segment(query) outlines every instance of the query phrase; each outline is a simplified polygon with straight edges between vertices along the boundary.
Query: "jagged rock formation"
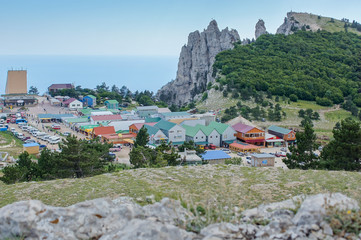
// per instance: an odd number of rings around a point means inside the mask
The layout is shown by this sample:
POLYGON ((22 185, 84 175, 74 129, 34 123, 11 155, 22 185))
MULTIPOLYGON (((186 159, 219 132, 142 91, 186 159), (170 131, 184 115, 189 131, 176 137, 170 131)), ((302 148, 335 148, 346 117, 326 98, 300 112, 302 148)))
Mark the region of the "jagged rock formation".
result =
MULTIPOLYGON (((234 239, 341 239, 335 235, 329 224, 325 221, 325 217, 333 214, 330 210, 359 210, 358 202, 338 192, 332 194, 321 194, 310 196, 298 196, 286 201, 264 205, 237 214, 239 221, 235 223, 218 223, 212 224, 202 229, 199 234, 188 232, 184 228, 198 221, 194 215, 180 205, 179 201, 164 198, 161 202, 141 207, 130 198, 124 197, 113 200, 105 199, 97 199, 80 203, 67 207, 54 207, 46 205, 36 200, 31 200, 14 203, 0 209, 0 239, 12 239, 17 236, 26 239, 93 239, 108 240, 112 239, 163 240, 178 240, 185 239, 189 240, 234 239), (265 223, 260 225, 259 221, 265 223)), ((348 233, 347 239, 357 239, 361 236, 352 236, 348 233)))
POLYGON ((260 36, 264 34, 268 34, 267 30, 266 32, 265 22, 261 19, 260 18, 255 27, 255 37, 256 39, 260 36))
POLYGON ((181 105, 188 102, 191 102, 196 95, 206 90, 207 84, 214 81, 214 77, 212 75, 212 66, 215 60, 215 56, 222 51, 233 48, 233 44, 241 39, 240 38, 236 30, 230 30, 227 28, 220 31, 216 21, 212 20, 206 30, 202 32, 196 31, 189 34, 187 45, 182 47, 179 59, 176 79, 170 82, 164 86, 158 91, 157 96, 160 100, 177 105, 181 105))
POLYGON ((284 20, 284 23, 277 29, 276 34, 282 34, 287 35, 291 34, 295 32, 301 28, 301 24, 295 19, 295 13, 293 12, 289 12, 288 11, 287 16, 284 20))

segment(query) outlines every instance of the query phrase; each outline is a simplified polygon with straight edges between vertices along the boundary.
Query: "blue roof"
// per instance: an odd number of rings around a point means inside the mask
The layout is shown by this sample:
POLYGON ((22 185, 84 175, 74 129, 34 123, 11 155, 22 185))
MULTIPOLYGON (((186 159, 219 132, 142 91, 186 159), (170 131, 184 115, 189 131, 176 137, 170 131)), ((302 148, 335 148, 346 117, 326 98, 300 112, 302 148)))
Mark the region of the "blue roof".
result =
POLYGON ((207 151, 203 154, 202 155, 202 159, 205 160, 212 160, 223 159, 227 159, 231 158, 230 156, 223 151, 221 150, 209 150, 211 151, 207 151))
POLYGON ((32 147, 39 146, 39 144, 37 143, 26 143, 28 144, 23 144, 24 147, 32 147))
POLYGON ((38 114, 38 118, 43 119, 60 119, 64 117, 66 118, 67 117, 74 117, 74 115, 72 114, 38 114))

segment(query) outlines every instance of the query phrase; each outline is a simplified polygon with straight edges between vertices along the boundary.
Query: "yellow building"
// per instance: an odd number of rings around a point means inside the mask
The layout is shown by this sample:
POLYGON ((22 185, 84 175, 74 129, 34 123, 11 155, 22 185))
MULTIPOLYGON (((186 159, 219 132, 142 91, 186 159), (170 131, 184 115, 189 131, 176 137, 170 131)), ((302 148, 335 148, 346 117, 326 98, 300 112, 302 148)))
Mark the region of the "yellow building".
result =
POLYGON ((28 152, 30 154, 38 154, 39 152, 39 144, 35 143, 26 143, 28 144, 23 144, 23 150, 28 152))

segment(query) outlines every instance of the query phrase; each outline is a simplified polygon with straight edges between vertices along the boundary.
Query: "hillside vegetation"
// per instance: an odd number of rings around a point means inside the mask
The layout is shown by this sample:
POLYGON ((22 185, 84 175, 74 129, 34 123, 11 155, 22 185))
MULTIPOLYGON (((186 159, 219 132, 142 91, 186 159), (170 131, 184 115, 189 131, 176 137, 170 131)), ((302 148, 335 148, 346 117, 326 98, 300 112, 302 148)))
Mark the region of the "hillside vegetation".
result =
POLYGON ((142 204, 147 204, 146 197, 153 194, 157 201, 164 197, 168 197, 181 200, 183 205, 221 208, 225 206, 235 206, 246 209, 264 203, 274 202, 287 199, 293 196, 301 194, 311 194, 329 192, 341 192, 355 199, 361 203, 361 189, 359 185, 361 178, 361 174, 356 172, 301 170, 285 170, 281 168, 253 168, 234 165, 205 165, 189 167, 169 167, 154 169, 146 169, 126 170, 115 173, 100 175, 88 178, 76 179, 61 179, 50 181, 29 182, 7 185, 0 181, 0 207, 17 201, 29 199, 38 199, 47 204, 58 206, 66 206, 86 200, 104 197, 115 198, 121 196, 128 196, 132 197, 142 204))
POLYGON ((220 90, 241 92, 239 94, 261 91, 268 92, 273 95, 290 97, 295 95, 298 99, 312 101, 316 100, 318 104, 329 105, 342 103, 348 95, 356 105, 361 106, 361 96, 360 92, 361 86, 361 37, 351 33, 339 32, 333 33, 322 31, 315 32, 305 31, 299 31, 294 34, 286 36, 279 34, 275 35, 265 34, 258 38, 256 42, 244 46, 237 44, 234 49, 225 51, 217 55, 214 65, 214 74, 219 73, 220 90))

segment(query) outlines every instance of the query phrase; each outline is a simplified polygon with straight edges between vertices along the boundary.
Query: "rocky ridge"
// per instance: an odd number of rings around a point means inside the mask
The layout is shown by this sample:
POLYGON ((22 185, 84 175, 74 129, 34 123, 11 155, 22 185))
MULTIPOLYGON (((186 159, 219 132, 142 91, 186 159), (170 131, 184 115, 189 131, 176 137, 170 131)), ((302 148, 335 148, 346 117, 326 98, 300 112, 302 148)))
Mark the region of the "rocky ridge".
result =
MULTIPOLYGON (((80 203, 67 207, 56 207, 48 206, 37 200, 32 200, 17 202, 6 206, 0 209, 0 238, 5 239, 22 236, 26 239, 135 239, 143 240, 176 239, 201 239, 205 240, 236 239, 339 239, 334 233, 329 224, 325 219, 329 209, 352 210, 359 210, 358 202, 338 192, 331 194, 319 194, 311 196, 298 196, 285 201, 263 205, 253 209, 246 210, 238 215, 238 221, 233 223, 224 222, 212 224, 204 228, 198 233, 186 231, 188 225, 197 218, 189 211, 181 206, 178 201, 165 198, 160 202, 142 207, 134 202, 131 198, 123 197, 112 200, 106 199, 97 199, 80 203)), ((348 239, 361 239, 361 234, 358 236, 349 234, 348 239)))
POLYGON ((212 66, 215 60, 215 57, 219 52, 233 48, 233 44, 241 39, 240 38, 236 30, 230 30, 227 28, 220 31, 216 21, 212 20, 207 28, 202 32, 196 31, 189 34, 187 45, 182 47, 179 59, 176 79, 170 82, 164 86, 158 91, 157 96, 159 99, 168 103, 179 105, 192 101, 196 95, 206 90, 208 82, 214 82, 214 78, 212 75, 212 66))
POLYGON ((255 37, 256 39, 260 36, 264 34, 268 34, 267 30, 266 32, 265 22, 261 19, 260 18, 255 27, 255 37))

